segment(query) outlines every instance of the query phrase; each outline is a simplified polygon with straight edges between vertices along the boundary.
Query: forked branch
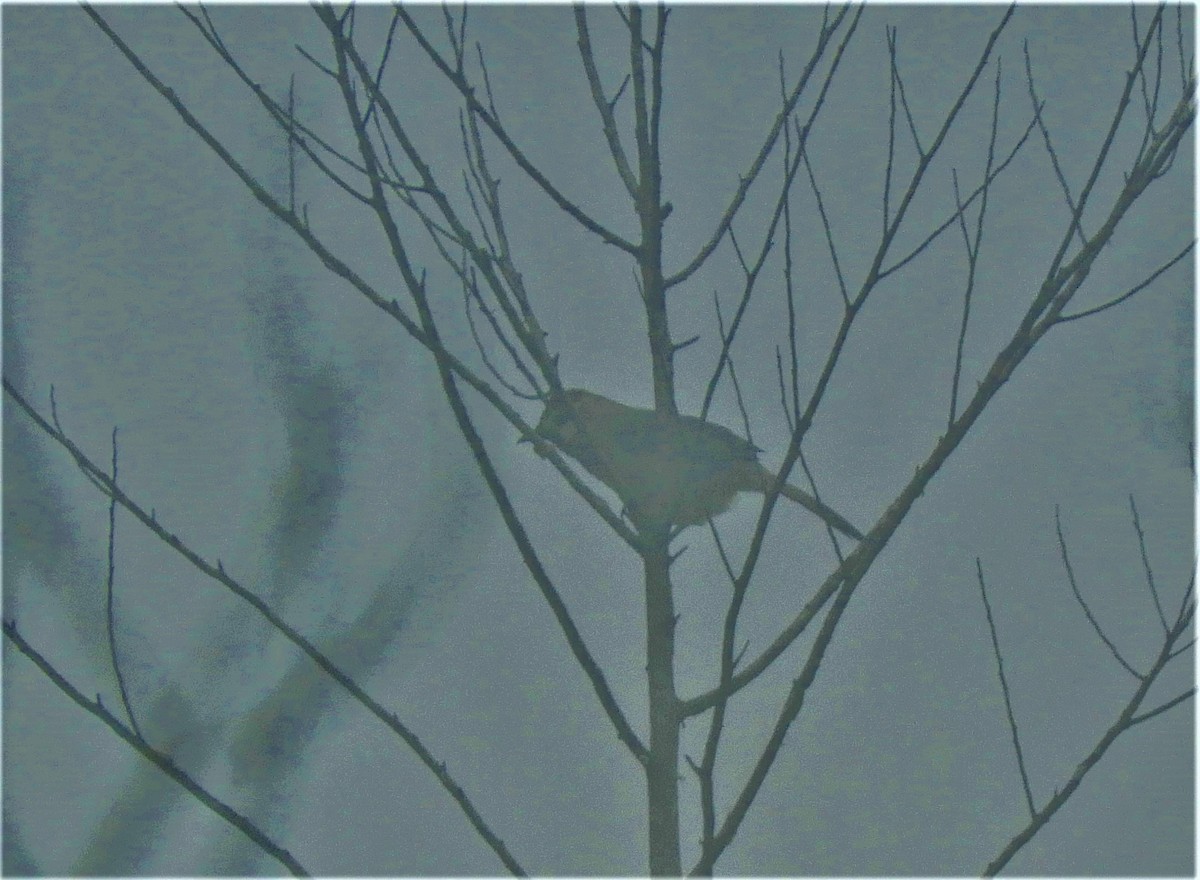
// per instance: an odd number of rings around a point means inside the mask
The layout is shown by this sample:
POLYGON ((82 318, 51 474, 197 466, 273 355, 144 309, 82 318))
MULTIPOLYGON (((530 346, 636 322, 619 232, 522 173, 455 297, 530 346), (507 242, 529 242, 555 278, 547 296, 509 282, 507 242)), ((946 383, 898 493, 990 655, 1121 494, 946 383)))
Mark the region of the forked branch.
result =
MULTIPOLYGON (((1144 675, 1135 674, 1139 680, 1137 687, 1117 717, 1063 785, 1040 810, 1034 807, 1018 738, 1000 651, 985 592, 984 597, 1009 722, 1030 814, 1028 822, 984 869, 984 876, 992 876, 1002 870, 1011 859, 1049 820, 1073 794, 1089 771, 1097 764, 1117 738, 1135 726, 1151 719, 1193 697, 1197 689, 1192 687, 1156 707, 1139 713, 1149 691, 1167 665, 1188 647, 1177 647, 1180 640, 1191 630, 1195 607, 1193 593, 1194 573, 1174 618, 1165 628, 1163 640, 1155 659, 1144 675)), ((1122 666, 1128 671, 1133 671, 1109 640, 1102 633, 1080 595, 1067 557, 1058 512, 1056 508, 1056 530, 1064 564, 1072 591, 1083 606, 1088 618, 1122 666)), ((1155 591, 1156 610, 1162 614, 1155 591)), ((981 590, 983 586, 981 567, 979 573, 981 590)))

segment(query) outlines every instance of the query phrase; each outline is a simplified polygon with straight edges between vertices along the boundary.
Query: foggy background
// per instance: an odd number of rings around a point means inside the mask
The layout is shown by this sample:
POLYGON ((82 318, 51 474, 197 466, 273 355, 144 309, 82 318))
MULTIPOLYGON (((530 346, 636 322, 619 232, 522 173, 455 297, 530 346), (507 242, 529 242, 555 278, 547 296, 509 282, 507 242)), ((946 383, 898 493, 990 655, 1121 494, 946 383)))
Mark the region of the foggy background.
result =
MULTIPOLYGON (((48 415, 51 383, 65 431, 103 467, 118 426, 121 485, 173 533, 266 600, 420 736, 532 874, 644 874, 645 800, 642 770, 620 744, 520 559, 445 404, 430 355, 322 265, 266 212, 75 6, 4 9, 4 375, 48 415)), ((1062 786, 1134 691, 1071 597, 1054 533, 1057 504, 1081 590, 1126 657, 1145 669, 1160 641, 1127 502, 1134 493, 1164 607, 1177 608, 1192 567, 1193 270, 1190 257, 1125 305, 1052 331, 1007 384, 926 492, 859 588, 768 782, 717 870, 725 874, 977 874, 1027 820, 974 568, 982 560, 1037 806, 1062 786)), ((116 548, 118 652, 145 735, 318 874, 498 874, 502 866, 414 754, 245 606, 118 510, 116 548)), ((6 873, 276 874, 280 869, 67 699, 6 643, 4 673, 4 865, 6 873)), ((805 447, 825 499, 864 530, 876 520, 944 430, 966 267, 955 227, 869 300, 805 447)), ((668 20, 663 138, 667 273, 678 270, 708 238, 779 108, 779 51, 790 83, 808 60, 823 15, 820 6, 679 7, 668 20)), ((869 7, 846 54, 808 146, 850 290, 858 289, 879 236, 889 88, 886 24, 898 27, 899 63, 916 125, 927 145, 1004 11, 1003 6, 869 7)), ((107 499, 4 397, 4 615, 82 691, 119 709, 104 633, 107 499)), ((1005 156, 1031 116, 1021 45, 1025 40, 1065 176, 1077 195, 1099 148, 1134 55, 1128 6, 1018 7, 892 252, 903 255, 953 211, 952 167, 969 193, 983 174, 997 57, 1003 86, 997 153, 1005 156)), ((573 225, 489 141, 517 260, 566 381, 641 407, 653 402, 643 317, 629 260, 573 225)), ((1124 735, 1047 827, 1009 864, 1009 874, 1193 874, 1194 700, 1124 735)), ((609 157, 581 66, 569 7, 471 7, 467 38, 481 41, 503 123, 533 161, 587 212, 631 239, 637 222, 609 157)), ((463 392, 541 555, 626 714, 645 737, 644 619, 640 562, 483 400, 463 392)), ((1037 289, 1069 216, 1037 133, 992 188, 959 396, 970 394, 1037 289)), ((102 7, 101 14, 275 195, 287 195, 285 138, 177 9, 102 7)), ((351 147, 335 89, 293 46, 329 61, 328 39, 307 7, 216 7, 212 19, 252 77, 279 100, 296 73, 299 115, 338 146, 351 147)), ((1173 169, 1128 215, 1069 312, 1120 295, 1180 250, 1192 235, 1192 135, 1173 169)), ((835 563, 819 520, 781 501, 739 631, 756 655, 835 563)), ((733 353, 763 461, 778 466, 788 439, 775 380, 775 346, 786 346, 779 236, 733 353)), ((689 529, 676 575, 679 693, 687 697, 713 685, 728 585, 706 529, 689 529)), ((456 204, 464 205, 456 97, 402 27, 383 83, 456 204)), ((728 241, 702 270, 668 295, 674 339, 702 338, 676 359, 679 408, 696 414, 719 351, 713 291, 729 320, 743 281, 728 241)), ((803 396, 825 357, 841 302, 812 197, 801 180, 793 206, 803 396)), ((410 304, 370 216, 302 160, 297 185, 315 232, 381 292, 410 304)), ((749 771, 812 639, 808 635, 732 704, 719 767, 719 817, 749 771)), ((418 244, 449 347, 482 371, 452 275, 418 244)), ((627 35, 611 7, 592 6, 588 22, 610 96, 628 65, 627 35)), ((734 228, 745 251, 756 251, 782 172, 771 159, 734 228)), ((1137 95, 1092 205, 1109 206, 1143 122, 1137 95)), ((697 858, 699 808, 694 777, 681 761, 684 865, 697 858)), ((740 561, 760 505, 746 496, 717 525, 740 561)), ((1191 651, 1165 673, 1143 710, 1173 697, 1193 682, 1191 651)), ((1174 9, 1168 10, 1163 106, 1177 100, 1174 9)), ((357 32, 378 48, 389 10, 362 7, 357 32)), ((709 418, 742 430, 727 379, 709 418)), ((440 9, 413 10, 438 46, 446 47, 440 9)), ((708 717, 687 724, 682 750, 699 758, 708 717)), ((913 169, 912 139, 897 125, 898 179, 913 169)), ((1182 23, 1191 54, 1192 8, 1182 23)))

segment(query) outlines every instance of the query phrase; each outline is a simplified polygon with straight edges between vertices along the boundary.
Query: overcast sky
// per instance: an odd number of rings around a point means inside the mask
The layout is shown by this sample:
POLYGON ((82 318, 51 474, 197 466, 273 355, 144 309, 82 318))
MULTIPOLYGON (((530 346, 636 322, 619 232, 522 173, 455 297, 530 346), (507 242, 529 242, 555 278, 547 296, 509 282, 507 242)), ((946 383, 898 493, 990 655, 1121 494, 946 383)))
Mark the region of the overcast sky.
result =
MULTIPOLYGON (((108 463, 117 426, 123 488, 191 547, 269 602, 420 736, 532 874, 635 874, 645 872, 645 787, 523 565, 450 415, 428 353, 317 260, 264 210, 75 5, 4 9, 4 374, 46 413, 52 383, 63 427, 97 462, 108 463)), ((977 423, 864 579, 771 776, 717 871, 727 874, 977 874, 1024 824, 1026 813, 974 569, 978 556, 986 573, 1036 805, 1049 800, 1116 717, 1136 685, 1099 640, 1070 594, 1054 535, 1057 504, 1079 583, 1099 621, 1134 665, 1146 668, 1161 640, 1128 507, 1134 493, 1162 602, 1177 609, 1192 566, 1193 267, 1190 257, 1125 305, 1051 331, 977 423)), ((315 874, 496 874, 504 869, 413 753, 248 608, 118 511, 116 548, 117 648, 146 737, 264 828, 315 874)), ((280 869, 64 697, 6 643, 4 674, 4 858, 6 873, 273 874, 280 869)), ((875 522, 944 430, 966 272, 960 233, 954 230, 872 294, 804 449, 826 499, 861 527, 875 522)), ((779 109, 779 52, 790 82, 810 57, 821 7, 679 7, 668 20, 663 130, 668 272, 680 268, 708 237, 779 109)), ((848 285, 857 290, 879 238, 889 92, 886 26, 898 27, 898 61, 916 128, 927 145, 1004 11, 1003 6, 869 7, 836 75, 808 147, 848 285)), ((1066 180, 1078 194, 1101 144, 1133 57, 1128 6, 1018 7, 895 244, 902 255, 953 211, 952 168, 969 192, 983 173, 998 60, 1002 87, 996 152, 1006 156, 1030 119, 1023 41, 1066 180)), ((4 404, 4 613, 82 692, 119 706, 104 633, 107 502, 6 397, 4 404)), ((644 407, 653 401, 644 325, 630 261, 571 223, 491 143, 519 266, 566 382, 644 407)), ((1063 810, 1008 866, 1016 874, 1193 874, 1194 703, 1187 703, 1120 738, 1063 810)), ((646 736, 641 562, 480 397, 467 395, 483 436, 544 561, 625 712, 646 736)), ((467 35, 483 45, 500 116, 533 162, 593 216, 633 239, 637 221, 607 153, 565 7, 473 7, 467 35)), ((972 391, 1033 297, 1066 225, 1067 211, 1045 149, 1035 137, 992 188, 966 343, 963 393, 972 391)), ((103 16, 273 193, 286 194, 285 139, 177 9, 103 7, 103 16)), ((212 19, 253 78, 279 99, 296 73, 298 114, 338 145, 351 146, 334 89, 294 48, 332 57, 309 8, 218 7, 212 19)), ((1078 297, 1081 308, 1120 295, 1182 249, 1193 235, 1192 136, 1173 169, 1127 216, 1078 297)), ((828 574, 834 557, 818 521, 797 508, 779 508, 739 632, 756 655, 828 574)), ((733 352, 755 435, 768 466, 780 463, 788 439, 775 380, 775 346, 787 346, 779 241, 733 352)), ((399 36, 383 84, 457 204, 464 205, 455 97, 411 37, 399 36)), ((679 692, 688 696, 712 685, 728 584, 707 531, 689 530, 677 574, 679 692)), ((680 409, 697 413, 719 350, 713 291, 729 318, 742 282, 729 242, 668 300, 675 339, 702 337, 676 359, 680 409)), ((812 195, 802 181, 793 207, 802 394, 811 386, 827 351, 841 302, 812 195)), ((386 296, 410 302, 369 213, 304 164, 297 183, 314 231, 386 296)), ((807 637, 732 704, 717 798, 722 810, 749 770, 811 640, 807 637)), ((451 349, 484 372, 462 315, 461 292, 406 218, 451 349)), ((1098 228, 1141 138, 1138 92, 1083 226, 1098 228)), ((603 82, 613 92, 629 58, 620 18, 600 5, 588 9, 603 82)), ((744 249, 758 249, 781 171, 774 157, 734 229, 744 249)), ((699 807, 693 777, 681 766, 684 864, 697 857, 699 807)), ((745 497, 717 523, 739 559, 760 507, 745 497)), ((1188 652, 1152 691, 1147 709, 1183 691, 1195 677, 1188 652)), ((1163 109, 1179 100, 1174 9, 1164 45, 1163 109)), ((362 8, 357 28, 377 50, 388 11, 362 8)), ((709 417, 737 429, 741 418, 726 381, 709 417)), ((915 159, 906 123, 897 128, 898 173, 907 179, 915 159)), ((699 756, 707 719, 686 726, 683 750, 699 756)), ((413 11, 444 47, 440 11, 413 11)), ((540 407, 511 399, 531 422, 540 407)))

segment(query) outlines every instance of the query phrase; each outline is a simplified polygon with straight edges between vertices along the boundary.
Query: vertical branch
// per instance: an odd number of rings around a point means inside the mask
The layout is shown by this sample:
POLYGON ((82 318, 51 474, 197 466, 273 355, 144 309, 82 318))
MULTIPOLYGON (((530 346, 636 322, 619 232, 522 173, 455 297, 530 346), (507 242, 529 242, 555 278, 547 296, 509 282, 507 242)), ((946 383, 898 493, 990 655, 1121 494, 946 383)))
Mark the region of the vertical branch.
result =
POLYGON ((671 559, 668 549, 669 530, 665 526, 645 536, 648 545, 642 552, 646 585, 646 625, 648 690, 650 722, 649 750, 646 763, 648 810, 649 870, 650 876, 679 876, 681 872, 679 837, 678 774, 680 717, 675 687, 674 658, 676 617, 669 571, 671 559))
MULTIPOLYGON (((110 496, 108 520, 106 600, 107 634, 112 665, 117 682, 122 703, 129 719, 131 728, 139 739, 145 739, 134 714, 126 685, 119 661, 116 642, 114 594, 115 572, 115 514, 117 502, 115 496, 110 496)), ((112 447, 111 480, 116 483, 118 476, 118 460, 117 427, 112 430, 112 447)))
POLYGON ((1144 532, 1142 528, 1133 495, 1131 493, 1129 498, 1134 528, 1137 534, 1140 554, 1149 588, 1155 608, 1164 632, 1169 629, 1162 606, 1146 550, 1144 532))
MULTIPOLYGON (((637 249, 643 295, 646 310, 656 409, 673 414, 677 412, 674 396, 673 366, 670 335, 662 270, 662 231, 661 170, 656 127, 658 120, 656 109, 653 114, 648 94, 641 7, 635 5, 629 10, 630 53, 635 119, 635 136, 638 158, 638 183, 636 207, 640 222, 641 239, 637 249)), ((651 57, 651 79, 658 78, 659 58, 651 57)))
POLYGON ((288 171, 289 212, 295 214, 296 192, 296 178, 295 155, 296 138, 295 131, 295 77, 293 73, 289 81, 287 119, 288 171))
POLYGON ((962 316, 956 349, 948 425, 952 425, 956 416, 958 392, 961 375, 965 340, 970 314, 970 309, 990 190, 990 180, 995 162, 995 152, 1001 91, 1001 64, 998 58, 994 92, 991 126, 980 206, 976 220, 974 239, 968 236, 965 217, 965 206, 962 200, 956 171, 953 178, 957 211, 968 259, 968 274, 964 297, 962 316))
MULTIPOLYGON (((642 553, 645 573, 647 664, 650 740, 646 765, 648 808, 648 865, 651 876, 680 875, 681 869, 679 838, 678 779, 680 721, 675 684, 674 658, 676 621, 670 577, 669 526, 644 531, 642 553)), ((675 415, 673 361, 662 269, 662 234, 661 169, 658 148, 658 106, 661 101, 661 53, 665 19, 660 9, 658 37, 651 53, 651 93, 648 97, 641 7, 635 4, 628 10, 629 49, 633 92, 638 174, 636 204, 641 234, 637 250, 643 301, 646 312, 656 410, 675 415)))
MULTIPOLYGON (((792 157, 791 126, 784 124, 784 150, 783 163, 785 175, 782 210, 784 231, 784 277, 791 379, 791 398, 789 410, 786 394, 783 395, 785 413, 790 428, 795 425, 795 416, 800 410, 799 389, 799 366, 797 346, 797 326, 795 300, 792 242, 791 205, 791 176, 788 172, 792 157)), ((786 84, 783 53, 779 52, 779 67, 781 95, 786 99, 786 84)), ((806 147, 803 138, 798 138, 796 150, 802 150, 806 147)))

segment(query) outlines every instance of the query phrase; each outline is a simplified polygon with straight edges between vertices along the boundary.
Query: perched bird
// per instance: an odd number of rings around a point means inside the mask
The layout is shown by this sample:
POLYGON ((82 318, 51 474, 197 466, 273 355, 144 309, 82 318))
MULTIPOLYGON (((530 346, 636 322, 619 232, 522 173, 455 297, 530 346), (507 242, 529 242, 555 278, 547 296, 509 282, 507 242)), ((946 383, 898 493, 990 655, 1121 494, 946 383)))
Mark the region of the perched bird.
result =
MULTIPOLYGON (((759 448, 728 429, 692 416, 677 416, 625 405, 583 389, 568 389, 561 397, 550 399, 535 430, 537 434, 579 462, 586 470, 616 492, 635 525, 698 525, 729 508, 739 491, 768 492, 776 479, 758 460, 759 448)), ((816 514, 837 530, 859 541, 864 535, 833 509, 786 482, 780 493, 816 514)))

